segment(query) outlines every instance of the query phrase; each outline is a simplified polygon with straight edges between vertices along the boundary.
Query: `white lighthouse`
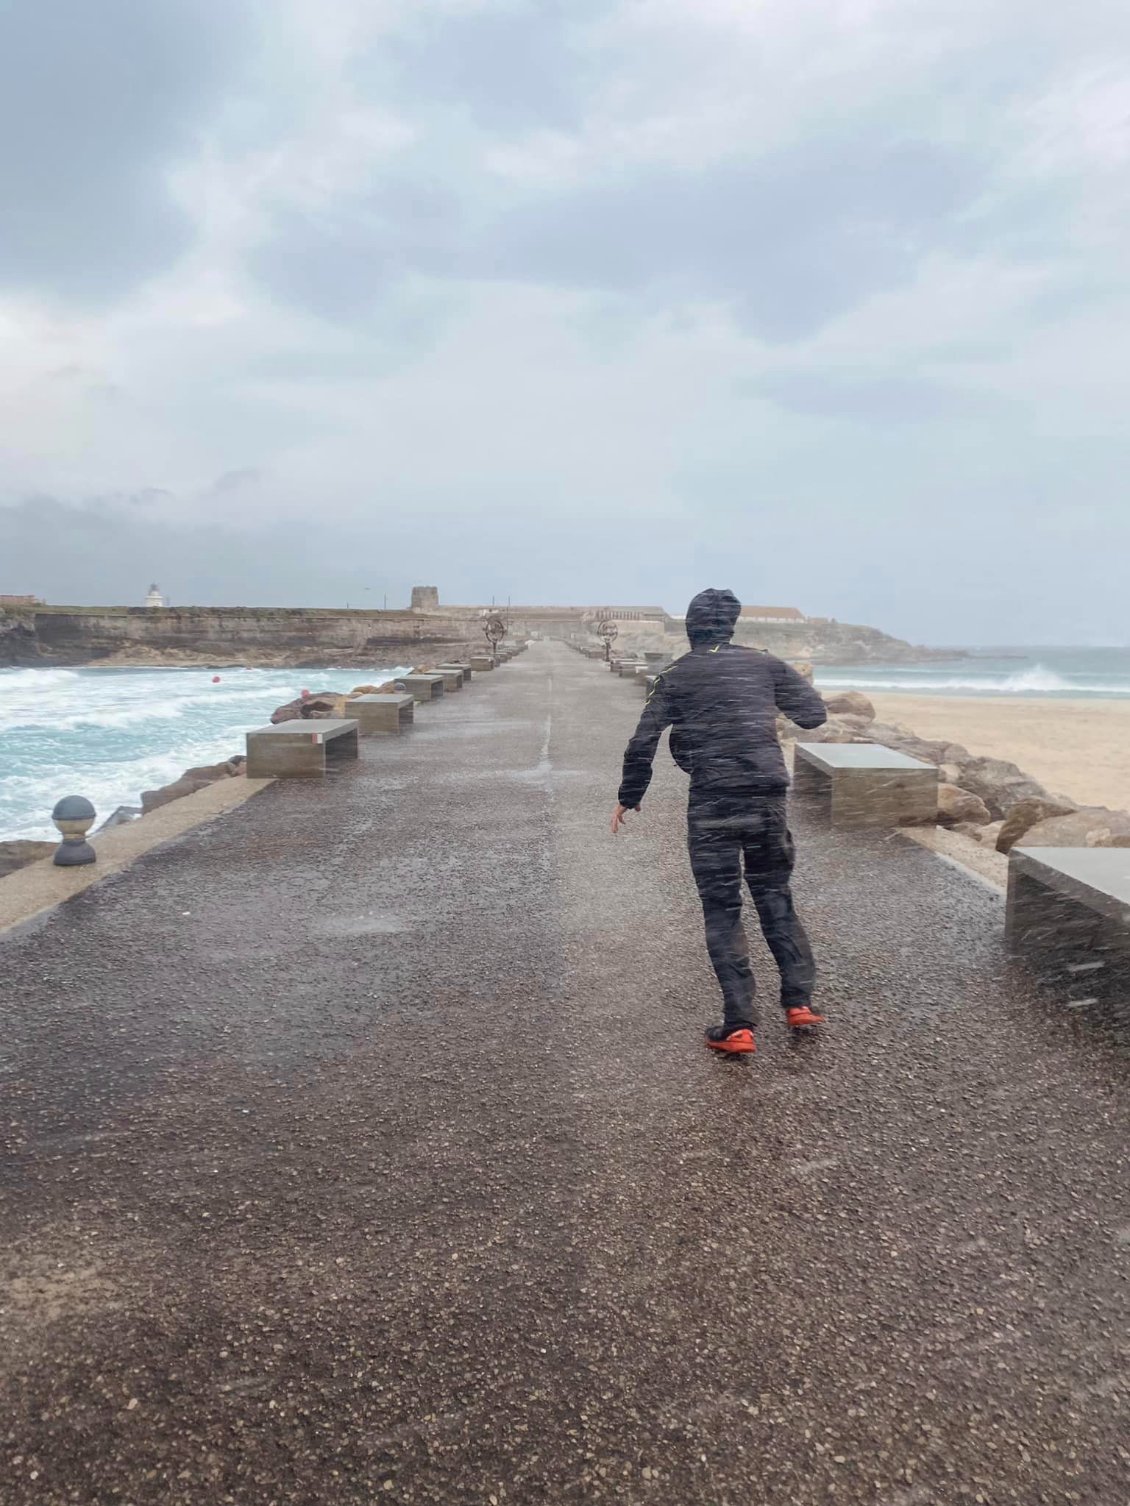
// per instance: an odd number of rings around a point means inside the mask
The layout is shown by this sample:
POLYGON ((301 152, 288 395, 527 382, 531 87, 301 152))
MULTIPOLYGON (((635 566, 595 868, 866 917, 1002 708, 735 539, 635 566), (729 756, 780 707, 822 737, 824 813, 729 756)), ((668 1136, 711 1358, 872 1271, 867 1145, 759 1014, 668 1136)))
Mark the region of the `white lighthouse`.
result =
POLYGON ((162 608, 166 606, 166 601, 156 584, 152 584, 149 589, 145 603, 147 608, 162 608))

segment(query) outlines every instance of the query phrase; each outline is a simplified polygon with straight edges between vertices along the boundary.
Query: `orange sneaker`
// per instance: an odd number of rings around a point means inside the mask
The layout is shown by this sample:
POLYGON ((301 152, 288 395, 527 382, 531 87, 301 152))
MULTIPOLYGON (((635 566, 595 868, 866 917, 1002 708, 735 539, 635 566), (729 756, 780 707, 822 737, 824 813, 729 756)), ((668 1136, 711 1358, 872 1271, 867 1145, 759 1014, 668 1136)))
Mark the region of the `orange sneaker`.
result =
POLYGON ((825 1023, 825 1017, 815 1013, 807 1006, 799 1006, 786 1009, 786 1024, 790 1030, 807 1031, 825 1023))
POLYGON ((712 1050, 732 1054, 753 1054, 757 1049, 752 1029, 747 1025, 724 1025, 709 1027, 705 1033, 706 1044, 712 1050))

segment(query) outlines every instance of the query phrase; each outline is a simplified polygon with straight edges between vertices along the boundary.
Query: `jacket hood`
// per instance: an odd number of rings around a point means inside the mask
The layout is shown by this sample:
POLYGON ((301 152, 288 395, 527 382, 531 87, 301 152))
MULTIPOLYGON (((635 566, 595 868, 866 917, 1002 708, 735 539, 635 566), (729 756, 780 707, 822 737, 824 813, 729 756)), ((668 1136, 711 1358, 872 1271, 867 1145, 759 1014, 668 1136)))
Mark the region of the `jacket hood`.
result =
POLYGON ((741 610, 741 603, 730 590, 709 589, 700 593, 691 602, 686 613, 686 630, 691 644, 723 642, 732 639, 741 610))

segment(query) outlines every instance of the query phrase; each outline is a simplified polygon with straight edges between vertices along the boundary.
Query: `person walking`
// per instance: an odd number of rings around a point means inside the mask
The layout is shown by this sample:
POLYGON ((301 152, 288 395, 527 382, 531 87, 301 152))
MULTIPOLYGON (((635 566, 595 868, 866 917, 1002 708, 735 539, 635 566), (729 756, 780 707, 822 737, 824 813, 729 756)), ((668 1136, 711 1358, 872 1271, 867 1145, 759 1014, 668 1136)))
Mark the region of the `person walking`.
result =
POLYGON ((809 940, 793 903, 790 886, 795 850, 787 819, 788 774, 775 729, 778 710, 805 729, 820 727, 828 716, 821 696, 797 670, 767 652, 731 643, 742 606, 732 591, 709 589, 692 599, 685 620, 691 651, 658 676, 638 726, 627 748, 611 832, 620 834, 630 811, 639 811, 652 777, 655 753, 664 728, 671 727, 671 752, 677 764, 690 775, 688 839, 692 869, 703 907, 707 947, 723 995, 723 1023, 706 1029, 706 1046, 723 1053, 744 1054, 755 1052, 755 985, 742 917, 742 877, 749 887, 766 941, 780 970, 781 1004, 790 1030, 808 1033, 825 1021, 811 1009, 816 970, 809 940))

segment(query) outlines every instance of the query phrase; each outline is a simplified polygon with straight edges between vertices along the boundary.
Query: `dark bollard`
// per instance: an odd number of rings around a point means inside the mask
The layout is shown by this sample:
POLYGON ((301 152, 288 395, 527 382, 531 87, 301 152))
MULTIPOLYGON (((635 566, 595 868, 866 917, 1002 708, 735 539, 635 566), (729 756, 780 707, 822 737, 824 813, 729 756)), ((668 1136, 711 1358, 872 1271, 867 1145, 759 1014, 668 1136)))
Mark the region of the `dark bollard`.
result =
POLYGON ((95 863, 96 859, 95 849, 85 839, 96 817, 95 807, 85 797, 74 795, 62 798, 54 808, 52 819, 64 839, 56 851, 53 861, 56 866, 78 866, 95 863))

